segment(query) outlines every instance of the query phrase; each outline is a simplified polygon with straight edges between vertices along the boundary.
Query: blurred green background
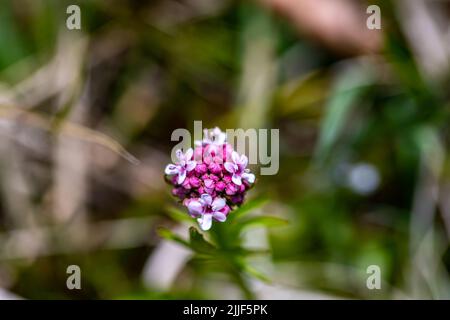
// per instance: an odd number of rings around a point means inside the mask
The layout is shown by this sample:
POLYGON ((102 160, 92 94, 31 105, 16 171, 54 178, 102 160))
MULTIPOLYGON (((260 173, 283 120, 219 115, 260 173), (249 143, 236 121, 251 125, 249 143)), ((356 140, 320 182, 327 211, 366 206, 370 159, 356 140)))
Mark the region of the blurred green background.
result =
POLYGON ((450 8, 447 1, 256 0, 252 1, 223 0, 91 1, 14 0, 0 2, 0 284, 0 297, 75 299, 226 299, 407 298, 450 299, 450 183, 449 142, 450 8), (280 170, 276 176, 260 176, 250 193, 247 207, 239 209, 243 219, 215 225, 211 232, 200 235, 188 227, 195 225, 173 198, 162 176, 175 142, 169 140, 175 128, 193 129, 193 120, 203 120, 203 127, 240 128, 275 128, 280 130, 280 170), (81 9, 81 30, 66 29, 67 6, 77 3, 81 9), (368 30, 366 7, 371 4, 380 5, 382 30, 368 30), (68 265, 80 266, 82 290, 69 290, 66 285, 68 265), (369 290, 366 284, 370 264, 381 267, 381 290, 369 290))

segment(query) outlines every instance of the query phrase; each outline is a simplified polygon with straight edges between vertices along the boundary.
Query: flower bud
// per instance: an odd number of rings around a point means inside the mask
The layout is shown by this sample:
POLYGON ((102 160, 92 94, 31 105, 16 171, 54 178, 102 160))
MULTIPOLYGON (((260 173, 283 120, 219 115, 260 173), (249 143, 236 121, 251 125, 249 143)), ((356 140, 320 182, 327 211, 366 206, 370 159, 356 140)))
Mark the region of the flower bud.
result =
POLYGON ((204 184, 205 188, 210 189, 214 188, 215 186, 215 184, 213 180, 211 179, 206 179, 205 181, 204 179, 204 184))
POLYGON ((185 179, 182 184, 183 188, 188 189, 188 190, 191 189, 191 186, 189 182, 190 179, 185 179))
POLYGON ((207 171, 207 165, 204 163, 200 163, 199 165, 198 163, 195 169, 195 172, 200 175, 205 174, 207 171))
POLYGON ((201 180, 194 176, 192 176, 189 178, 189 182, 191 186, 191 187, 196 188, 198 188, 201 184, 201 180))
POLYGON ((228 183, 225 190, 227 195, 233 195, 237 192, 237 188, 236 187, 233 183, 229 183, 229 185, 228 183))
POLYGON ((214 174, 218 174, 219 173, 222 171, 222 168, 220 164, 212 162, 208 167, 209 171, 214 174))
POLYGON ((219 192, 221 192, 226 188, 226 184, 222 181, 220 181, 216 183, 215 186, 215 190, 219 192))
POLYGON ((243 195, 239 194, 235 194, 237 195, 233 195, 230 200, 233 204, 237 204, 237 205, 242 203, 244 198, 243 195))

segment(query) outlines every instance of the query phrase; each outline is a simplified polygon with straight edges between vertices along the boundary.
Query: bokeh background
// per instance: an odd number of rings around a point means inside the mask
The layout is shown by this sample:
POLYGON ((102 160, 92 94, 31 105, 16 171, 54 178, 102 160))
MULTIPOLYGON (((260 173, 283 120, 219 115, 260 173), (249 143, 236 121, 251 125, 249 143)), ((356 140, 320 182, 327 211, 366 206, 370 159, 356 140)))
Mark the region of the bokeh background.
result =
POLYGON ((1 298, 110 299, 250 298, 263 299, 408 299, 450 299, 450 164, 449 160, 450 72, 450 2, 433 0, 354 1, 350 0, 210 0, 106 1, 6 0, 0 2, 0 290, 1 298), (250 191, 247 206, 239 210, 242 220, 215 225, 212 231, 203 235, 188 227, 195 226, 172 197, 162 175, 175 143, 169 140, 175 128, 193 129, 193 120, 202 120, 205 127, 238 128, 276 128, 280 130, 280 170, 276 176, 258 176, 257 185, 250 191), (82 30, 66 29, 66 7, 77 3, 81 8, 82 30), (373 4, 381 6, 382 30, 366 29, 367 6, 373 4), (66 285, 68 265, 80 266, 82 290, 69 290, 66 285), (368 290, 366 267, 377 264, 381 270, 381 290, 368 290))

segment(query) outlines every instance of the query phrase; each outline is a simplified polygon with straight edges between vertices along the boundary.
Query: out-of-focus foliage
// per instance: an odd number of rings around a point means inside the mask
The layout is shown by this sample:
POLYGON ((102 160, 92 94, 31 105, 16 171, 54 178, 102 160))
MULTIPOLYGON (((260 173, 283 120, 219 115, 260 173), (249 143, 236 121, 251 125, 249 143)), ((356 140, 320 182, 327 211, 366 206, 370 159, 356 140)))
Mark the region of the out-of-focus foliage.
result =
MULTIPOLYGON (((450 233, 449 126, 449 68, 426 54, 431 40, 447 43, 443 37, 422 38, 425 48, 420 49, 420 33, 408 27, 408 17, 429 23, 427 16, 415 15, 407 1, 380 1, 383 29, 379 31, 383 43, 378 54, 346 55, 309 34, 304 36, 283 13, 277 14, 257 1, 172 1, 78 1, 82 14, 82 30, 66 30, 66 8, 75 1, 15 0, 0 3, 0 286, 25 298, 165 298, 308 298, 312 297, 367 298, 450 298, 450 254, 448 243, 450 233), (276 176, 259 176, 246 205, 234 212, 226 223, 215 224, 211 232, 198 233, 194 222, 175 202, 162 176, 174 142, 169 140, 175 128, 193 129, 193 120, 202 120, 204 127, 280 128, 280 170, 276 176), (66 289, 66 267, 75 264, 82 269, 82 291, 66 289), (367 290, 367 266, 378 265, 382 271, 382 290, 367 290), (163 278, 170 268, 173 278, 163 278)), ((441 14, 448 14, 448 4, 439 3, 441 14)), ((363 16, 367 17, 364 4, 356 0, 363 16)))

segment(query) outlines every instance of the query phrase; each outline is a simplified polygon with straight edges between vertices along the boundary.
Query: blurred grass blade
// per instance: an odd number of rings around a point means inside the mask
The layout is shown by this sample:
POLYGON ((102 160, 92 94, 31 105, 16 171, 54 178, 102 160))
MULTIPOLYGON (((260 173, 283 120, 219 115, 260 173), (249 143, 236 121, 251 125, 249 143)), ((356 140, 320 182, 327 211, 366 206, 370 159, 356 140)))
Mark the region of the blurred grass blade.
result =
POLYGON ((252 227, 257 227, 261 226, 270 227, 284 226, 288 224, 287 220, 272 216, 256 216, 258 217, 253 217, 239 222, 239 226, 238 227, 241 231, 247 228, 252 227))
POLYGON ((158 235, 164 239, 174 241, 182 245, 192 249, 190 243, 177 235, 170 230, 162 227, 157 230, 158 235))
POLYGON ((233 221, 239 218, 244 216, 252 211, 261 207, 266 204, 267 200, 266 198, 260 197, 255 199, 250 200, 237 209, 229 215, 229 221, 233 221))
POLYGON ((63 134, 71 137, 102 146, 118 154, 133 164, 138 164, 141 162, 126 150, 122 145, 110 137, 100 132, 78 124, 67 122, 61 122, 55 127, 49 117, 44 116, 36 113, 23 110, 19 108, 0 105, 0 118, 11 119, 14 121, 22 122, 24 125, 28 125, 40 128, 40 129, 63 134))
POLYGON ((351 62, 350 66, 345 66, 345 68, 338 77, 337 82, 331 94, 326 107, 326 112, 323 120, 321 124, 320 135, 316 151, 316 157, 319 163, 323 163, 330 154, 333 146, 339 137, 344 127, 352 108, 356 106, 356 102, 359 100, 369 84, 373 82, 370 72, 365 67, 351 62))
POLYGON ((187 222, 192 223, 194 220, 185 212, 173 206, 169 206, 166 210, 169 216, 174 220, 180 222, 187 222))
POLYGON ((244 267, 244 271, 248 273, 250 275, 262 281, 267 283, 271 283, 272 281, 265 275, 248 264, 246 263, 242 266, 244 267))

